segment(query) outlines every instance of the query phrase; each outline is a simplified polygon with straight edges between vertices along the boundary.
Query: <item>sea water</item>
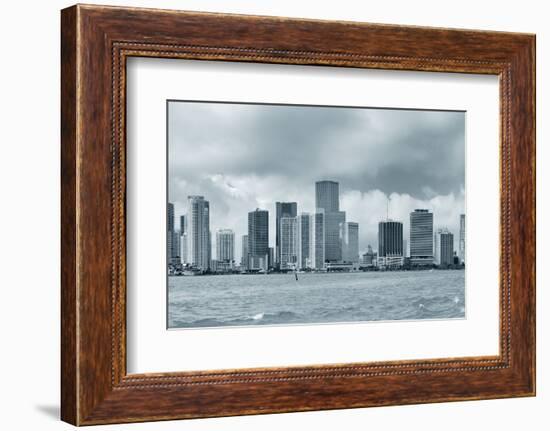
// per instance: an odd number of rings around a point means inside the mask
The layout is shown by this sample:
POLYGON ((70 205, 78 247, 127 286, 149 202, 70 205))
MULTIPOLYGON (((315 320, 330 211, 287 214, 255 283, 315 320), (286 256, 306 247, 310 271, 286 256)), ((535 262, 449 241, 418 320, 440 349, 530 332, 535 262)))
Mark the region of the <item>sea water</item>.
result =
POLYGON ((283 274, 182 276, 168 277, 168 328, 191 328, 260 325, 276 325, 430 319, 465 318, 465 270, 426 270, 422 271, 406 271, 331 273, 299 273, 297 281, 294 273, 283 274))

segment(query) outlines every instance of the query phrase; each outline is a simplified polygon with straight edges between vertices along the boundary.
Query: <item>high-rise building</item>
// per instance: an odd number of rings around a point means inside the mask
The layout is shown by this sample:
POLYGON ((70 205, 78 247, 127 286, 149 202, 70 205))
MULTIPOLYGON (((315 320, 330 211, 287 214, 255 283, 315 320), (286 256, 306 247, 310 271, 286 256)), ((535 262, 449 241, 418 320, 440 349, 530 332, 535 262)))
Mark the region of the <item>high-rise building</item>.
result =
POLYGON ((268 264, 268 268, 273 268, 275 264, 275 254, 274 247, 269 247, 268 264))
POLYGON ((179 255, 181 263, 185 264, 188 262, 187 251, 188 244, 187 233, 187 215, 181 215, 180 218, 179 240, 179 255))
POLYGON ((242 238, 241 266, 244 270, 248 268, 248 260, 249 256, 248 249, 248 235, 243 235, 242 238))
POLYGON ((460 264, 464 264, 465 263, 466 251, 466 247, 465 243, 466 239, 466 233, 465 214, 461 214, 460 217, 459 248, 459 260, 460 264))
POLYGON ((452 265, 454 262, 454 237, 452 233, 445 228, 441 229, 438 229, 434 237, 435 249, 435 261, 437 265, 443 266, 452 265))
POLYGON ((187 232, 187 219, 186 215, 181 215, 180 218, 180 233, 182 233, 182 234, 187 232))
POLYGON ((339 183, 335 181, 324 180, 315 182, 315 198, 316 208, 324 210, 324 232, 325 236, 324 240, 325 244, 324 256, 325 262, 338 262, 342 260, 342 250, 340 238, 340 224, 346 222, 346 213, 339 210, 339 183))
POLYGON ((235 236, 233 230, 229 229, 219 229, 216 233, 216 260, 223 262, 234 262, 234 240, 235 236))
POLYGON ((404 261, 403 256, 403 225, 401 222, 388 220, 379 222, 378 231, 378 258, 380 266, 385 267, 402 266, 404 261))
POLYGON ((204 271, 208 270, 210 266, 211 254, 210 216, 210 211, 209 202, 205 200, 203 196, 192 195, 188 197, 188 212, 187 233, 188 247, 187 245, 188 261, 191 265, 204 271))
POLYGON ((276 264, 280 263, 281 254, 280 245, 280 221, 282 217, 297 217, 297 202, 276 202, 276 231, 275 246, 276 260, 276 264))
POLYGON ((168 260, 170 264, 181 264, 180 251, 180 237, 179 232, 175 231, 169 231, 167 236, 168 256, 168 260))
POLYGON ((344 211, 330 212, 325 212, 325 261, 332 262, 338 262, 342 260, 342 244, 340 240, 340 225, 345 224, 346 218, 346 214, 344 211))
POLYGON ((324 180, 322 181, 317 181, 315 184, 315 203, 317 208, 325 210, 325 213, 332 212, 339 212, 339 183, 335 181, 324 180))
POLYGON ((324 267, 325 259, 325 214, 323 209, 317 209, 315 213, 310 216, 310 233, 309 237, 310 245, 309 254, 310 264, 310 268, 315 269, 321 269, 324 267))
POLYGON ((340 225, 340 238, 342 246, 342 259, 344 262, 355 263, 359 263, 359 224, 355 222, 345 222, 340 225))
POLYGON ((167 231, 171 232, 175 231, 175 222, 174 224, 175 215, 174 204, 172 203, 168 203, 167 210, 167 231))
POLYGON ((175 218, 174 203, 168 203, 167 208, 167 259, 170 264, 177 264, 181 263, 180 256, 180 237, 179 233, 175 229, 175 223, 174 225, 175 218))
POLYGON ((268 270, 269 251, 269 214, 267 210, 256 209, 256 210, 248 213, 248 239, 249 269, 254 270, 259 269, 268 270))
POLYGON ((280 268, 283 270, 292 269, 296 269, 298 250, 298 221, 297 217, 291 217, 283 216, 280 220, 280 268))
POLYGON ((179 241, 180 245, 180 254, 179 252, 181 263, 183 264, 187 264, 188 262, 188 250, 187 252, 188 244, 188 237, 186 232, 182 233, 180 231, 180 237, 179 241))
POLYGON ((418 266, 429 265, 433 265, 433 213, 426 209, 416 209, 410 213, 410 259, 411 265, 418 266))
POLYGON ((297 230, 298 228, 297 237, 298 235, 297 260, 298 268, 303 269, 313 267, 310 259, 310 239, 311 231, 310 227, 311 221, 311 215, 308 213, 301 213, 297 219, 297 230))

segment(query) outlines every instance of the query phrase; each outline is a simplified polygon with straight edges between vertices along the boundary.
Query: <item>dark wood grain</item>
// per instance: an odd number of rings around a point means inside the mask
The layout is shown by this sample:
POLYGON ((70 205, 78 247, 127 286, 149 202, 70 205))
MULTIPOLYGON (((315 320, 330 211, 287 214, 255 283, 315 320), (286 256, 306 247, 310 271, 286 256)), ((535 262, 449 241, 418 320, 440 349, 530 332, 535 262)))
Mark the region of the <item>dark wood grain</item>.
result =
POLYGON ((369 24, 76 5, 62 12, 62 419, 76 425, 342 408, 535 395, 535 389, 535 86, 535 39, 534 35, 369 24), (493 357, 444 358, 431 360, 257 369, 126 375, 126 322, 125 199, 126 195, 125 140, 126 58, 136 56, 369 68, 493 74, 500 76, 501 134, 500 355, 493 357))

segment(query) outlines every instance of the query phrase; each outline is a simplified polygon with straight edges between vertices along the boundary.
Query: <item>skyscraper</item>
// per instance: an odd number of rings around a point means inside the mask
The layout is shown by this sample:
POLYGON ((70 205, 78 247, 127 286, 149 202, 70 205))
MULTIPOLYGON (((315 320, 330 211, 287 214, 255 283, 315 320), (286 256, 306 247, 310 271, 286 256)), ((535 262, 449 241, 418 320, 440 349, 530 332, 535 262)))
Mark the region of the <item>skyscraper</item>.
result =
POLYGON ((269 214, 267 210, 256 209, 256 210, 248 213, 248 243, 249 265, 249 269, 262 269, 267 270, 269 257, 269 214))
POLYGON ((388 220, 379 222, 378 233, 378 258, 381 266, 403 266, 403 225, 401 222, 388 220))
POLYGON ((311 268, 316 269, 321 269, 324 267, 325 257, 325 214, 323 209, 318 209, 315 213, 310 216, 310 234, 309 238, 310 242, 310 256, 311 268))
POLYGON ((179 254, 181 263, 185 264, 188 262, 187 249, 188 245, 187 230, 187 219, 186 215, 180 215, 180 225, 179 238, 180 250, 179 254))
POLYGON ((298 230, 297 234, 298 238, 298 254, 297 258, 298 268, 302 269, 307 268, 311 268, 312 264, 310 258, 310 239, 311 231, 310 227, 311 219, 311 215, 308 213, 301 213, 298 217, 297 226, 298 230))
POLYGON ((444 266, 450 265, 454 263, 454 237, 452 233, 445 228, 443 229, 439 229, 435 235, 434 241, 435 243, 435 259, 437 265, 444 266))
POLYGON ((187 264, 188 262, 188 250, 187 252, 188 244, 188 237, 186 232, 181 233, 180 231, 180 237, 179 241, 180 245, 180 254, 179 252, 181 263, 183 264, 187 264))
POLYGON ((244 270, 248 268, 248 260, 249 256, 248 249, 248 235, 243 235, 242 238, 242 243, 241 262, 241 266, 244 270))
POLYGON ((339 210, 339 183, 335 181, 324 180, 315 182, 315 196, 316 208, 324 210, 324 240, 325 244, 324 257, 325 261, 334 262, 342 261, 342 249, 340 239, 340 224, 346 222, 346 213, 339 210))
POLYGON ((175 225, 174 221, 175 215, 174 204, 172 203, 168 203, 167 210, 167 232, 171 232, 175 231, 175 225))
POLYGON ((297 263, 298 247, 298 221, 297 217, 293 217, 283 216, 280 220, 280 268, 284 270, 287 269, 295 269, 297 263))
POLYGON ((216 260, 223 262, 234 262, 234 238, 235 236, 233 230, 229 229, 219 229, 216 233, 216 260))
POLYGON ((276 264, 278 265, 280 262, 281 253, 280 246, 280 221, 282 217, 297 217, 297 202, 276 202, 276 233, 275 244, 276 264))
POLYGON ((416 209, 410 213, 410 259, 411 265, 433 265, 433 214, 426 209, 416 209))
POLYGON ((204 271, 208 270, 210 266, 211 254, 210 225, 210 211, 209 202, 205 200, 203 196, 192 195, 188 197, 188 214, 187 233, 188 245, 187 249, 188 255, 188 260, 190 264, 204 271))
POLYGON ((332 212, 339 212, 339 183, 335 181, 324 180, 322 181, 317 181, 315 184, 315 192, 316 190, 315 198, 316 208, 319 208, 325 210, 325 213, 332 212))
POLYGON ((172 264, 176 264, 180 263, 180 238, 179 234, 175 229, 175 214, 174 207, 173 203, 168 203, 167 208, 167 256, 168 262, 172 264))
POLYGON ((342 245, 340 239, 340 225, 345 224, 346 218, 346 214, 344 211, 330 212, 325 212, 325 261, 334 262, 342 261, 342 245))
POLYGON ((180 233, 182 233, 182 234, 187 232, 187 224, 186 215, 181 215, 180 218, 180 233))
POLYGON ((466 233, 465 214, 461 214, 460 217, 459 249, 459 256, 460 262, 461 264, 465 263, 465 256, 466 250, 465 239, 466 233))
POLYGON ((359 263, 359 224, 355 222, 345 222, 340 225, 340 236, 342 247, 342 259, 344 262, 359 263))

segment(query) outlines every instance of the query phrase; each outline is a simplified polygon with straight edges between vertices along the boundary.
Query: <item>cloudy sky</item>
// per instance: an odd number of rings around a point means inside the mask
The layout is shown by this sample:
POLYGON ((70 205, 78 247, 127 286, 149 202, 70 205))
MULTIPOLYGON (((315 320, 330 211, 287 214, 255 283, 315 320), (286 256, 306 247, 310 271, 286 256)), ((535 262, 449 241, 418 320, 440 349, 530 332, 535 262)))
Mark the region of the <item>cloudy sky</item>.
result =
POLYGON ((361 252, 369 245, 377 247, 377 223, 386 218, 387 202, 389 197, 389 217, 404 222, 404 238, 409 238, 409 213, 416 208, 426 208, 434 211, 434 227, 447 227, 455 233, 455 250, 458 246, 459 214, 464 213, 465 159, 465 116, 463 112, 378 109, 182 102, 169 102, 168 135, 169 141, 169 200, 174 203, 177 216, 186 213, 187 195, 202 194, 210 202, 213 245, 215 251, 215 231, 220 228, 234 229, 236 236, 236 259, 241 260, 241 236, 247 233, 247 213, 257 208, 270 210, 270 245, 275 246, 275 201, 298 201, 298 212, 314 211, 314 182, 323 178, 340 182, 340 208, 346 212, 346 220, 359 222, 361 252))

